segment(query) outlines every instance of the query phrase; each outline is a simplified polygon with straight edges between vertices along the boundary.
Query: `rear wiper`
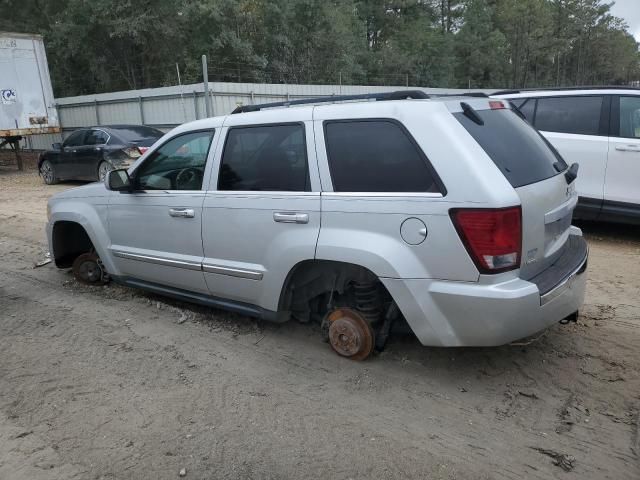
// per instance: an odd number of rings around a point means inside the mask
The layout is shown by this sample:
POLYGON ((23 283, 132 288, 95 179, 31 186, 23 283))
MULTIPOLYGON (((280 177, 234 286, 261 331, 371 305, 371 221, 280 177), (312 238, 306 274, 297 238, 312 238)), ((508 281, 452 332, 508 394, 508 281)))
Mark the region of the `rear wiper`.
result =
POLYGON ((461 106, 464 115, 475 123, 479 125, 485 125, 483 120, 478 113, 472 106, 465 102, 461 102, 461 106))

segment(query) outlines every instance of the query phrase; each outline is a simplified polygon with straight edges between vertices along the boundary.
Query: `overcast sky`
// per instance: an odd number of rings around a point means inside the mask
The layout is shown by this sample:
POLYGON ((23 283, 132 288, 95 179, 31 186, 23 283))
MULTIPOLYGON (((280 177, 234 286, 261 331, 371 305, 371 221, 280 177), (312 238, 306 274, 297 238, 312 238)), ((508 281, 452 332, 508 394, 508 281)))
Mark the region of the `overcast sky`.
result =
POLYGON ((629 30, 635 37, 637 41, 640 41, 640 0, 615 0, 615 4, 612 9, 613 14, 624 19, 629 26, 629 30))

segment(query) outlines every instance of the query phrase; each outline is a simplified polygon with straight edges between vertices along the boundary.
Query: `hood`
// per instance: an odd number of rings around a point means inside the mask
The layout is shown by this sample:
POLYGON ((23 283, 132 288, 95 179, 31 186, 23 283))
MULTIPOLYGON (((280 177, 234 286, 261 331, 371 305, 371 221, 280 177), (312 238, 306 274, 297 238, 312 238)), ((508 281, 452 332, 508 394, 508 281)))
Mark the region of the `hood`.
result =
POLYGON ((69 189, 56 194, 51 197, 52 200, 60 199, 79 198, 92 198, 105 196, 109 193, 103 182, 95 182, 89 184, 69 189))

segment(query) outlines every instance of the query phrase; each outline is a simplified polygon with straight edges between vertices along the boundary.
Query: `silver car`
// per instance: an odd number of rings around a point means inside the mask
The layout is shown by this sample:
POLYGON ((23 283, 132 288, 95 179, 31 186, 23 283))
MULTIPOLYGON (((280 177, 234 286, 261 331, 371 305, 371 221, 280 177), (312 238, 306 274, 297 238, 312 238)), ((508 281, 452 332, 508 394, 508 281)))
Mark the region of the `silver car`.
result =
POLYGON ((169 132, 127 170, 112 171, 105 181, 59 193, 50 199, 47 232, 52 255, 58 267, 72 269, 79 280, 87 282, 113 281, 165 295, 279 322, 294 318, 304 322, 319 321, 336 353, 359 360, 383 345, 395 322, 405 320, 422 344, 429 346, 497 346, 535 333, 575 315, 584 302, 588 249, 579 229, 570 225, 577 198, 574 186, 578 166, 568 166, 543 137, 503 101, 473 96, 430 98, 421 92, 404 92, 331 98, 331 104, 318 100, 240 107, 232 114, 188 123, 169 132))

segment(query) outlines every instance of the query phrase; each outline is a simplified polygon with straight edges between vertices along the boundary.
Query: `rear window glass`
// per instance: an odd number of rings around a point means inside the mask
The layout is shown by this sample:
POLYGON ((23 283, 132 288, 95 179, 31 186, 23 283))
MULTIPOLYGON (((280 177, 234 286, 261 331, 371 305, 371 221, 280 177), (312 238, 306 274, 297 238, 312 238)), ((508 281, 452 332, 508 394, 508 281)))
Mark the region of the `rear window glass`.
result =
POLYGON ((576 96, 574 97, 564 97, 538 98, 535 119, 535 125, 540 131, 588 135, 599 135, 599 129, 603 97, 576 96))
POLYGON ((440 192, 434 176, 431 172, 426 159, 401 126, 394 122, 386 120, 372 121, 331 121, 325 123, 325 134, 328 158, 334 191, 339 192, 440 192))
POLYGON ((463 113, 453 114, 484 150, 493 161, 514 188, 532 184, 549 178, 559 173, 554 164, 559 161, 558 170, 566 170, 566 164, 557 153, 553 151, 545 140, 537 131, 510 109, 482 110, 475 111, 483 121, 485 125, 480 125, 469 118, 463 113))
POLYGON ((128 127, 119 127, 114 129, 117 133, 119 137, 128 142, 133 142, 137 140, 148 138, 154 138, 158 139, 164 135, 162 131, 151 127, 139 126, 130 126, 128 127))

